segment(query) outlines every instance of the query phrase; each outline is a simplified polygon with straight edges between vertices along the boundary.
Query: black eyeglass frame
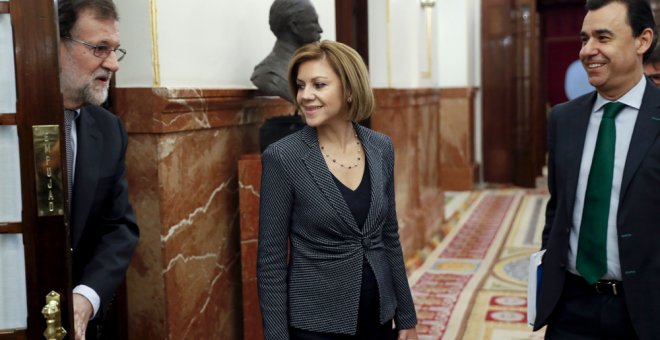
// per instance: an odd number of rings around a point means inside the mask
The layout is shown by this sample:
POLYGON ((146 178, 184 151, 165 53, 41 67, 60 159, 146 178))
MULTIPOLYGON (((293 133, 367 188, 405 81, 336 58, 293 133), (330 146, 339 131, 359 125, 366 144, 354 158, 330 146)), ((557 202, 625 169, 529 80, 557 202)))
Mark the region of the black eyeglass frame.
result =
POLYGON ((90 43, 73 38, 69 36, 65 36, 62 38, 84 45, 88 47, 93 50, 93 55, 99 58, 105 59, 109 56, 111 52, 115 52, 117 56, 117 62, 119 62, 125 57, 127 52, 125 49, 117 47, 113 49, 106 45, 94 45, 90 43))

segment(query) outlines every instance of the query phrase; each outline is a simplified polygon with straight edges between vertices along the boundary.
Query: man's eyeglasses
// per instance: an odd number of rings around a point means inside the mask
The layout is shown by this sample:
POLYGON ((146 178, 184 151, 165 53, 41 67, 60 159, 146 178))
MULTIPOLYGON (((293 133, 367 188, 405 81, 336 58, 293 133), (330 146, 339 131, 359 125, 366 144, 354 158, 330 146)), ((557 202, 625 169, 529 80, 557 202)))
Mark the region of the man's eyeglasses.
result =
POLYGON ((126 50, 121 48, 111 48, 105 45, 95 45, 79 40, 75 39, 71 37, 66 36, 62 38, 64 38, 84 45, 88 47, 93 50, 93 55, 97 57, 105 59, 109 56, 111 52, 115 52, 118 62, 124 58, 126 54, 126 50))

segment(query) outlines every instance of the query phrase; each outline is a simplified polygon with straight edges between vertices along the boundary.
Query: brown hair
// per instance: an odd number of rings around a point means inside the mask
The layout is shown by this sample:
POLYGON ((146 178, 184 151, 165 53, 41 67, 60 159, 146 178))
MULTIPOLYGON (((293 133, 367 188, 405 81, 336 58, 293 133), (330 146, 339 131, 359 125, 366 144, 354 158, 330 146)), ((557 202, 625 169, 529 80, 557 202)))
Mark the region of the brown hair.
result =
MULTIPOLYGON (((328 40, 311 43, 303 46, 294 53, 289 64, 288 78, 290 91, 293 97, 296 98, 298 90, 297 81, 298 71, 301 64, 308 61, 325 59, 339 77, 342 83, 344 98, 348 108, 347 119, 354 122, 358 122, 367 119, 372 113, 374 106, 374 97, 370 84, 368 70, 361 57, 354 49, 342 43, 328 40)), ((300 110, 295 99, 296 106, 300 110)))

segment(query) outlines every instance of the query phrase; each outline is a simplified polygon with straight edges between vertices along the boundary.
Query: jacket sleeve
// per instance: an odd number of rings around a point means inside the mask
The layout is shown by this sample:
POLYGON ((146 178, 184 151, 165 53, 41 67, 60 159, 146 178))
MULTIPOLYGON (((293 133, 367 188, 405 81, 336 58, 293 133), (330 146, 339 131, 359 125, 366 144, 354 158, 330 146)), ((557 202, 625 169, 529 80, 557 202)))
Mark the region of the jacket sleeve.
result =
POLYGON ((387 215, 383 231, 383 241, 385 246, 387 258, 392 271, 393 280, 397 303, 397 308, 394 320, 398 329, 407 329, 414 328, 417 323, 416 313, 405 269, 402 249, 400 243, 398 229, 398 222, 396 213, 394 185, 394 152, 391 140, 387 137, 387 146, 384 154, 385 158, 387 179, 386 190, 388 208, 387 215))
POLYGON ((548 187, 550 198, 547 204, 545 216, 546 218, 542 234, 542 244, 541 249, 546 249, 548 240, 553 223, 556 209, 556 204, 557 200, 555 187, 556 183, 555 178, 556 174, 555 163, 555 131, 556 119, 554 115, 555 111, 551 111, 547 134, 548 156, 547 166, 548 172, 548 187))
POLYGON ((88 248, 84 253, 91 254, 90 258, 86 263, 81 275, 79 283, 87 286, 94 290, 99 296, 101 301, 100 316, 104 315, 113 299, 115 292, 124 279, 125 274, 129 265, 139 237, 139 230, 133 210, 128 198, 128 186, 126 176, 125 156, 127 144, 127 134, 120 120, 116 119, 118 134, 121 140, 120 155, 107 197, 98 215, 91 217, 90 224, 87 232, 94 233, 94 242, 89 242, 79 247, 88 248))
POLYGON ((257 278, 259 299, 263 321, 263 330, 265 339, 288 339, 288 252, 289 230, 293 201, 293 192, 284 169, 282 160, 275 146, 269 146, 262 155, 262 172, 260 198, 260 208, 259 231, 257 266, 257 278))

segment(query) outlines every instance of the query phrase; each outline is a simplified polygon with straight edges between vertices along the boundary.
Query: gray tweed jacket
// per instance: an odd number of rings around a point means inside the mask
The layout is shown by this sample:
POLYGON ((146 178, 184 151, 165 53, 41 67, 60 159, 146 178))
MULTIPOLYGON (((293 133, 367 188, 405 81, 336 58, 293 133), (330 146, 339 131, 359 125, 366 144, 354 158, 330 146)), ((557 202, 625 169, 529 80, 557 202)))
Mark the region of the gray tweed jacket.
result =
POLYGON ((354 125, 364 148, 372 185, 371 202, 366 222, 362 229, 356 223, 321 154, 315 128, 307 127, 269 146, 262 155, 263 169, 261 187, 259 236, 257 272, 260 305, 263 317, 265 339, 288 339, 288 326, 311 331, 350 334, 356 333, 363 260, 365 256, 376 277, 380 298, 380 319, 381 324, 393 318, 399 329, 413 328, 417 322, 413 301, 407 279, 399 240, 393 183, 394 155, 390 137, 358 125, 354 125))

